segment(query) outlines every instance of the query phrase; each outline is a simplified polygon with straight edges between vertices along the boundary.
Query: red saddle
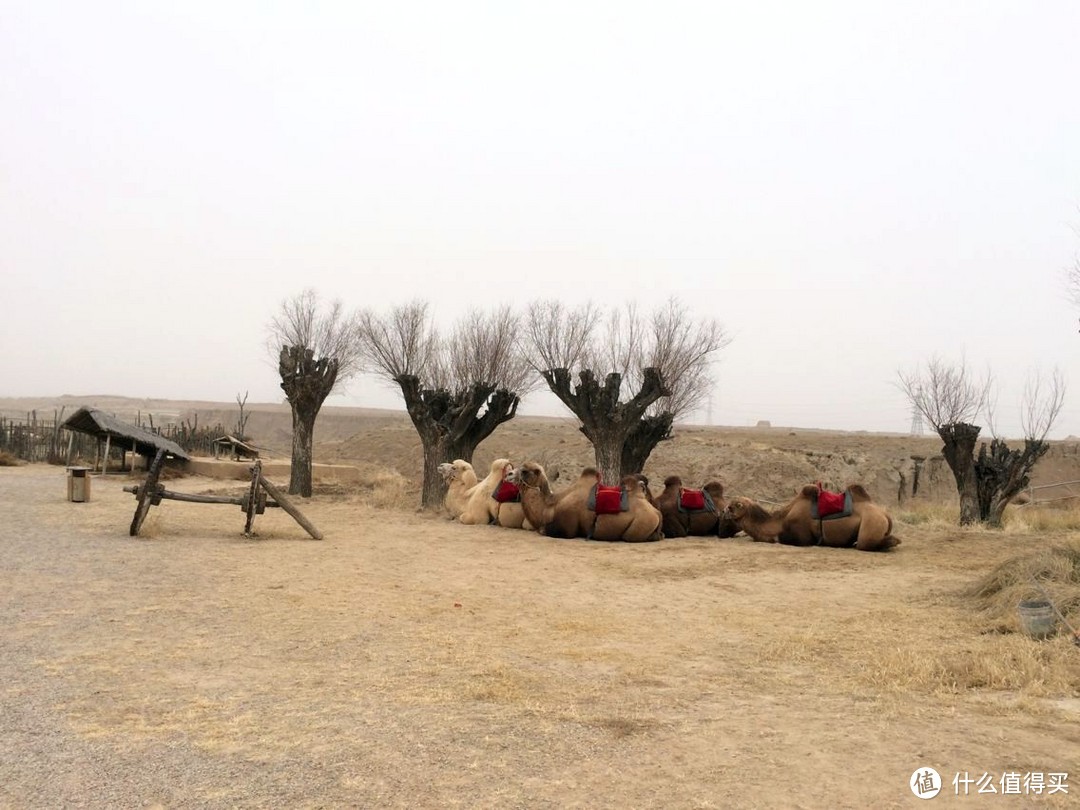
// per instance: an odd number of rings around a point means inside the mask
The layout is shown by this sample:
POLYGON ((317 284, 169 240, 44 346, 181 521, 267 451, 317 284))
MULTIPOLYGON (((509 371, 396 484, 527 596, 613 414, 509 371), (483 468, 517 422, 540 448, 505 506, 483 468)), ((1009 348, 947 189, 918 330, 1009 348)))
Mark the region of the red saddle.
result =
POLYGON ((520 488, 514 482, 503 480, 493 493, 493 497, 498 503, 517 502, 521 500, 520 488))
POLYGON ((706 507, 706 495, 703 490, 685 489, 681 489, 679 505, 680 509, 684 511, 703 511, 706 507))
POLYGON ((597 484, 595 488, 593 501, 595 501, 592 507, 596 514, 616 514, 628 508, 624 492, 621 486, 605 486, 597 484))
POLYGON ((847 493, 843 492, 834 492, 823 489, 821 483, 818 481, 817 514, 817 518, 825 518, 835 514, 844 512, 847 505, 847 493))

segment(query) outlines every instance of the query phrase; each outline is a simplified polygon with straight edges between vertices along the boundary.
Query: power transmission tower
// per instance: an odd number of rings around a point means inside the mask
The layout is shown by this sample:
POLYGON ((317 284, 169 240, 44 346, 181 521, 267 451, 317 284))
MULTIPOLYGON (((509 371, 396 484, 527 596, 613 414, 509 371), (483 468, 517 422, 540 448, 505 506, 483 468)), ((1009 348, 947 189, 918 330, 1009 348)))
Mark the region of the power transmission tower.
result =
MULTIPOLYGON (((923 416, 921 411, 916 404, 912 403, 912 418, 910 430, 911 435, 920 436, 924 435, 924 429, 923 416)), ((922 389, 920 385, 916 393, 916 401, 921 400, 922 396, 922 389)))

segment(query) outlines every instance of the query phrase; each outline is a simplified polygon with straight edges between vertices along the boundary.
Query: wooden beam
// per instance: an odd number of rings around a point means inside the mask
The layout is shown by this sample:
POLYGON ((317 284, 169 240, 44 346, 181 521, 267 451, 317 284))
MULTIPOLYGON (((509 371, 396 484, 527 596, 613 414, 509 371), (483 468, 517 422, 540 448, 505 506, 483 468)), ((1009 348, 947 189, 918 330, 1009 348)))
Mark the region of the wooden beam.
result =
POLYGON ((323 534, 312 524, 306 518, 292 502, 286 494, 280 490, 260 474, 259 479, 260 485, 276 500, 280 507, 293 517, 315 540, 323 540, 323 534))

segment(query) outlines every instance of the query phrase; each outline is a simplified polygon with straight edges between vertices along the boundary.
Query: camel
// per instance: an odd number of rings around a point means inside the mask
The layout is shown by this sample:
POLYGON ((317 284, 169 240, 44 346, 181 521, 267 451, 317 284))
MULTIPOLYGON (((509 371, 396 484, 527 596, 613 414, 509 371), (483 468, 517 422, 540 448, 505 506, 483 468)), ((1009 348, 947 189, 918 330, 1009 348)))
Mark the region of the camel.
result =
POLYGON ((640 476, 627 476, 621 484, 627 489, 628 511, 607 515, 597 515, 588 505, 590 491, 599 483, 599 475, 594 468, 585 468, 576 482, 558 493, 553 493, 542 465, 527 461, 515 472, 522 489, 522 503, 527 519, 539 532, 548 536, 565 538, 584 537, 600 540, 620 540, 632 542, 661 539, 661 514, 646 499, 645 486, 640 476))
POLYGON ((733 520, 724 513, 726 504, 723 498, 723 485, 718 481, 709 481, 700 492, 706 493, 711 501, 704 499, 704 508, 694 509, 685 503, 693 498, 695 490, 684 490, 680 476, 669 476, 664 482, 664 490, 654 502, 663 515, 663 532, 665 537, 712 536, 723 538, 733 537, 739 531, 733 520), (687 495, 684 501, 684 491, 687 495))
POLYGON ((851 547, 866 551, 888 550, 900 544, 900 540, 892 535, 892 520, 884 508, 874 503, 862 485, 852 484, 846 490, 851 496, 852 512, 849 516, 820 519, 814 516, 814 509, 820 490, 815 484, 803 487, 789 503, 770 513, 749 498, 733 498, 726 511, 739 527, 754 540, 804 546, 816 544, 834 547, 851 547))
POLYGON ((534 462, 525 462, 515 472, 515 478, 521 489, 523 506, 527 520, 539 533, 557 537, 579 537, 579 527, 584 519, 583 514, 588 512, 588 522, 591 526, 591 513, 587 509, 588 492, 599 480, 597 470, 586 467, 577 481, 569 487, 557 493, 552 492, 548 478, 542 466, 534 462))
POLYGON ((736 496, 729 501, 724 511, 724 516, 732 522, 737 529, 742 531, 754 541, 777 543, 783 529, 784 509, 770 512, 749 497, 736 496))
POLYGON ((463 513, 468 502, 471 489, 479 482, 472 465, 462 459, 457 459, 452 462, 441 463, 437 469, 447 487, 447 492, 444 498, 444 506, 451 519, 456 519, 463 513))
POLYGON ((627 495, 628 510, 607 514, 595 514, 594 521, 590 535, 591 539, 630 542, 643 542, 663 539, 662 527, 663 517, 659 509, 650 502, 647 494, 647 479, 639 475, 629 475, 624 477, 620 483, 627 495))
POLYGON ((525 528, 532 529, 531 525, 526 526, 524 509, 520 502, 500 502, 494 497, 494 493, 505 480, 512 479, 514 468, 509 459, 501 458, 492 462, 489 474, 469 491, 467 501, 458 519, 461 523, 470 525, 494 523, 507 528, 525 528))

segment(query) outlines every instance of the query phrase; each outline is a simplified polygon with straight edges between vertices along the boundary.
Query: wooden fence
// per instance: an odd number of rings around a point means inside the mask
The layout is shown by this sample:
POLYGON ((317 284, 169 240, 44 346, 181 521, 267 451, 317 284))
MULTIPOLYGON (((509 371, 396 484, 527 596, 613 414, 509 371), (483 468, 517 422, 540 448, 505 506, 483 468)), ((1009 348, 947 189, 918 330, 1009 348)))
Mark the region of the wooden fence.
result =
POLYGON ((1080 481, 1065 481, 1048 484, 1028 487, 1025 491, 1028 495, 1028 501, 1022 506, 1029 506, 1070 501, 1080 498, 1080 481))
MULTIPOLYGON (((53 412, 52 418, 39 418, 37 411, 28 412, 25 418, 0 417, 0 450, 25 461, 55 464, 65 464, 75 459, 93 460, 96 465, 101 453, 101 443, 94 437, 80 432, 70 431, 62 426, 64 420, 63 409, 53 412), (69 460, 69 442, 72 448, 69 460)), ((213 442, 227 432, 220 423, 210 427, 199 427, 197 418, 180 424, 169 423, 161 426, 142 424, 141 414, 134 425, 173 441, 191 455, 213 455, 213 442)), ((124 450, 114 443, 109 455, 119 457, 124 450)))

